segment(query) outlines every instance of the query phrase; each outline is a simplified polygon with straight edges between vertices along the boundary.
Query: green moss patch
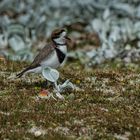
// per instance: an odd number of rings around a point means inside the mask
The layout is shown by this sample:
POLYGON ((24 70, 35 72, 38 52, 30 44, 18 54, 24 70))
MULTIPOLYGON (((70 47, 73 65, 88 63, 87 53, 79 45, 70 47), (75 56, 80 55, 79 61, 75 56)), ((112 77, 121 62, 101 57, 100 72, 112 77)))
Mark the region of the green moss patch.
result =
POLYGON ((0 63, 0 127, 0 138, 2 139, 6 138, 13 139, 61 139, 77 139, 75 138, 84 139, 140 139, 140 75, 140 71, 139 67, 123 67, 122 65, 118 67, 114 67, 114 64, 110 64, 105 67, 95 68, 89 70, 85 69, 77 63, 72 63, 65 66, 59 70, 61 74, 59 81, 60 83, 68 79, 74 83, 77 88, 73 91, 67 91, 63 94, 66 100, 62 101, 58 100, 56 101, 52 99, 48 100, 38 99, 37 96, 40 91, 45 88, 51 91, 52 89, 52 85, 46 84, 45 80, 41 76, 32 74, 21 79, 7 79, 10 75, 22 69, 27 63, 12 62, 8 61, 6 64, 0 63))

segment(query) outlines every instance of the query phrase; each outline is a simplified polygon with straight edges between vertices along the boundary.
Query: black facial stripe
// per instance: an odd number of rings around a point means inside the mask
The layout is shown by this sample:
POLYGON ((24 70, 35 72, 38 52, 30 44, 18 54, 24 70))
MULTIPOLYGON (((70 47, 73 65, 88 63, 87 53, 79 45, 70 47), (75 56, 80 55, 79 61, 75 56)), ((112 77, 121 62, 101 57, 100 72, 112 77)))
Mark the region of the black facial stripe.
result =
POLYGON ((55 41, 55 45, 58 46, 65 46, 67 44, 65 43, 56 43, 55 41))
POLYGON ((57 47, 55 48, 58 58, 58 59, 61 64, 64 60, 66 55, 59 49, 57 47))
POLYGON ((54 40, 55 39, 61 38, 58 36, 56 36, 51 38, 54 40))

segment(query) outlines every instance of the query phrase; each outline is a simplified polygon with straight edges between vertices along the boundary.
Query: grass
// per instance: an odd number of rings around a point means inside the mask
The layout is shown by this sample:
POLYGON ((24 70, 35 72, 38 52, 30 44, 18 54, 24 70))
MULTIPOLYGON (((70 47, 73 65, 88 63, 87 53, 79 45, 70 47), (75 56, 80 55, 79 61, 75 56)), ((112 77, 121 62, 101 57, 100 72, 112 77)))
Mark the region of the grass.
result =
POLYGON ((7 61, 5 65, 4 62, 0 62, 0 135, 0 139, 33 139, 31 140, 37 139, 44 140, 49 139, 72 140, 77 138, 82 140, 99 139, 120 139, 124 140, 131 139, 139 139, 140 137, 140 71, 139 67, 131 66, 126 67, 121 64, 114 64, 110 63, 102 65, 99 67, 88 70, 85 69, 77 63, 72 62, 59 70, 61 74, 59 82, 62 82, 69 79, 78 87, 77 90, 71 91, 67 91, 62 95, 66 96, 64 101, 49 99, 51 100, 38 99, 37 96, 40 91, 44 88, 51 90, 52 88, 50 85, 47 87, 43 78, 37 75, 31 75, 21 79, 6 79, 12 74, 20 70, 28 64, 24 63, 7 61))

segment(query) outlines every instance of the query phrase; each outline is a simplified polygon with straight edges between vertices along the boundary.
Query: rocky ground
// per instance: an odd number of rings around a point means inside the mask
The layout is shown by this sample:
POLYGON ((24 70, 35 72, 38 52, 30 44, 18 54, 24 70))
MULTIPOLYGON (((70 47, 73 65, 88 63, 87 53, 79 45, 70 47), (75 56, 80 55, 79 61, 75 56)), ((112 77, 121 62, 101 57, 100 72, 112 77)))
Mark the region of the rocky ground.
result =
POLYGON ((93 139, 118 139, 122 140, 135 139, 140 139, 140 69, 138 64, 136 65, 132 64, 124 67, 123 64, 117 62, 111 63, 106 63, 92 69, 85 69, 77 62, 69 63, 59 70, 61 74, 59 82, 62 82, 68 79, 77 87, 75 90, 67 91, 63 93, 65 100, 43 99, 38 98, 39 92, 44 88, 52 91, 52 86, 46 84, 45 80, 40 76, 36 75, 30 75, 25 78, 19 79, 7 79, 10 75, 14 74, 28 64, 25 63, 8 61, 1 61, 0 64, 0 139, 23 139, 27 140, 32 139, 62 139, 84 139, 88 140, 93 139))

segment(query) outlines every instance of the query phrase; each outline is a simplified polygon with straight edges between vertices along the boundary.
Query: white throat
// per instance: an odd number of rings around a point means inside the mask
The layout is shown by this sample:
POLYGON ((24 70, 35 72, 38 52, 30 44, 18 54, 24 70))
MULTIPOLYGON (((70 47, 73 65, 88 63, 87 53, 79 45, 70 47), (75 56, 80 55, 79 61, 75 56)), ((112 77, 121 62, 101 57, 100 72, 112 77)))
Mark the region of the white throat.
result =
POLYGON ((66 55, 67 53, 67 46, 65 45, 59 45, 56 47, 66 55))
POLYGON ((55 39, 54 38, 54 42, 57 44, 65 44, 65 40, 64 37, 60 37, 55 39))

